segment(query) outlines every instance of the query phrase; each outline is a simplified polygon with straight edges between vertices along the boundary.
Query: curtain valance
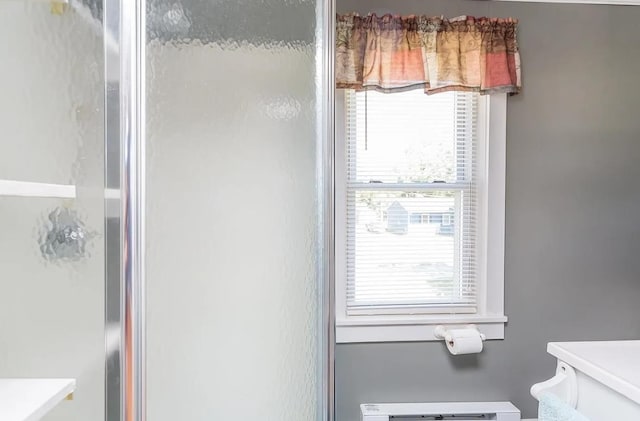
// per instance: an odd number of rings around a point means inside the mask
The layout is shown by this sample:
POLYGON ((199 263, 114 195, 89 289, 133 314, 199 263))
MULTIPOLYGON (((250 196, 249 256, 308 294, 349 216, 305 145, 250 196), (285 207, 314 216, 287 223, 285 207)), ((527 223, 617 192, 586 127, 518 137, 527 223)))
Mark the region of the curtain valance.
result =
POLYGON ((517 23, 516 19, 478 18, 463 16, 452 19, 422 16, 398 16, 386 15, 379 17, 374 14, 362 17, 357 14, 337 15, 336 54, 336 87, 360 90, 371 89, 386 92, 423 88, 427 94, 451 90, 475 91, 485 94, 502 92, 518 93, 521 87, 520 60, 516 37, 517 23))

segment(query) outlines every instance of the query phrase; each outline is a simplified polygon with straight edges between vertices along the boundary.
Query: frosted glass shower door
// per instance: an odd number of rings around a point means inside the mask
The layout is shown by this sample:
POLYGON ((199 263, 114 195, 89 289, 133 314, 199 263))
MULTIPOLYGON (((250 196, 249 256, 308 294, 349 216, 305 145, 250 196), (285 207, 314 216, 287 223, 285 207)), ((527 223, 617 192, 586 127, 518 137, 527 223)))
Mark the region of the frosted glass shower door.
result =
POLYGON ((147 417, 154 421, 225 421, 240 420, 311 421, 321 419, 321 355, 319 251, 319 204, 318 161, 320 111, 317 27, 317 3, 312 0, 286 0, 265 2, 229 0, 212 2, 150 0, 147 8, 146 185, 146 363, 147 417))
POLYGON ((101 25, 102 0, 76 2, 72 5, 51 5, 46 1, 0 1, 0 129, 0 339, 0 378, 74 378, 78 381, 74 400, 60 403, 42 420, 51 421, 104 420, 105 345, 104 336, 105 267, 104 246, 104 86, 103 33, 101 25))

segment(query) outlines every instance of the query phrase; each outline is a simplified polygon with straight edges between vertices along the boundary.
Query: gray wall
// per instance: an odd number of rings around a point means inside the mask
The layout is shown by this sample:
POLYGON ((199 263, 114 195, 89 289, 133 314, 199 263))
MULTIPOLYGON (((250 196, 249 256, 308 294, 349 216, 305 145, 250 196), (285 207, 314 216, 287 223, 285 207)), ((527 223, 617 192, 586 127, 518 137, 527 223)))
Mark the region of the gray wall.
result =
POLYGON ((640 97, 640 85, 636 80, 640 74, 640 7, 580 5, 558 5, 450 0, 338 0, 338 12, 420 14, 454 16, 465 14, 520 18, 519 40, 523 67, 523 93, 508 99, 506 235, 506 312, 509 318, 504 341, 491 341, 479 356, 451 357, 439 343, 342 344, 337 346, 337 421, 358 421, 358 404, 368 402, 479 400, 511 400, 522 410, 525 417, 536 417, 536 402, 528 395, 530 385, 552 376, 556 361, 544 351, 548 341, 626 339, 640 339, 640 97))

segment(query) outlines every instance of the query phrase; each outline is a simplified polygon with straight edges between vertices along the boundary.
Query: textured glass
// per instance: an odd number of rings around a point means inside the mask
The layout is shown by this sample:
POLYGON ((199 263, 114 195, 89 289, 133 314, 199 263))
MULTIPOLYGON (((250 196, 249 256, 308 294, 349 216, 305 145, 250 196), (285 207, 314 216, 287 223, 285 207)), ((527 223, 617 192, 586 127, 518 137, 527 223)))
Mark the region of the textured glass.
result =
POLYGON ((183 1, 150 1, 148 20, 147 139, 147 376, 148 418, 155 421, 192 420, 239 420, 310 421, 318 418, 318 319, 316 263, 317 258, 316 111, 315 2, 290 0, 259 2, 248 0, 211 2, 183 1))
POLYGON ((47 198, 28 196, 9 196, 0 189, 0 343, 0 377, 61 377, 78 379, 75 400, 63 402, 42 419, 49 421, 80 421, 104 419, 104 201, 103 197, 104 147, 104 110, 103 39, 100 24, 101 2, 73 2, 74 6, 52 7, 48 2, 0 1, 0 93, 0 126, 4 135, 0 144, 0 180, 25 181, 37 183, 73 185, 76 189, 76 198, 47 198))

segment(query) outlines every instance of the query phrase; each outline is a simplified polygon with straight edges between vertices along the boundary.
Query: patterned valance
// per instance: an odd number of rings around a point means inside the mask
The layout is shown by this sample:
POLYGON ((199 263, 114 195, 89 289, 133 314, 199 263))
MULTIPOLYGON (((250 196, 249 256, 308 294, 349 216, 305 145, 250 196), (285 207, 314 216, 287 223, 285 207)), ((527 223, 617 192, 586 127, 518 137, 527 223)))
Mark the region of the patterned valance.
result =
POLYGON ((337 15, 336 54, 336 88, 349 88, 358 90, 373 89, 386 92, 423 88, 427 94, 451 90, 475 91, 485 94, 502 92, 518 93, 521 87, 520 60, 516 37, 517 23, 516 19, 478 18, 463 16, 451 20, 439 17, 386 15, 379 17, 374 14, 363 17, 356 14, 337 15))

